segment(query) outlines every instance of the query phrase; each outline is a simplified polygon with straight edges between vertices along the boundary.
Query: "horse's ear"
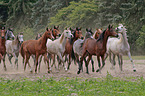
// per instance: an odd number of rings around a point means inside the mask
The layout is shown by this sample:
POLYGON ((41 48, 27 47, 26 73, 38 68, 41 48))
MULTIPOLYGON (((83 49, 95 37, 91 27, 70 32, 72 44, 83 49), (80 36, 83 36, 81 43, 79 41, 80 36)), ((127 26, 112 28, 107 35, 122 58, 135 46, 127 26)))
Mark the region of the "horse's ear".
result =
POLYGON ((110 23, 108 27, 110 30, 110 23))
POLYGON ((46 31, 48 31, 48 28, 46 28, 46 31))
POLYGON ((52 31, 52 28, 50 28, 50 31, 52 31))
POLYGON ((113 25, 110 27, 113 28, 113 25))
POLYGON ((98 30, 98 28, 95 29, 98 30))
POLYGON ((58 30, 59 26, 59 24, 57 27, 58 30))
POLYGON ((56 29, 56 26, 54 26, 54 29, 56 29))
POLYGON ((88 28, 86 28, 87 33, 88 32, 88 28))
POLYGON ((76 30, 78 30, 78 27, 76 27, 76 30))
POLYGON ((103 28, 100 29, 103 30, 103 28))
POLYGON ((79 29, 81 30, 81 26, 79 29))
POLYGON ((72 28, 71 27, 68 29, 72 31, 72 28))
POLYGON ((67 27, 65 27, 65 30, 67 30, 67 27))

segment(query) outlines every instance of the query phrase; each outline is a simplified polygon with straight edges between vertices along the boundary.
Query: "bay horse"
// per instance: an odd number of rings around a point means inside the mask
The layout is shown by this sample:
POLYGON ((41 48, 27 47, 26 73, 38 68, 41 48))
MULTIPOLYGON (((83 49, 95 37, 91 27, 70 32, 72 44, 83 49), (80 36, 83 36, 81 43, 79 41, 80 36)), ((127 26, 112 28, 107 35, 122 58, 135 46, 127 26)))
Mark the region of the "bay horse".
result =
MULTIPOLYGON (((43 55, 46 60, 47 61, 48 61, 46 53, 47 53, 46 48, 47 50, 46 43, 48 38, 53 39, 51 38, 55 38, 52 36, 52 29, 50 29, 46 28, 46 32, 44 33, 40 39, 36 40, 28 40, 23 42, 20 49, 20 52, 22 56, 25 60, 24 70, 25 72, 27 62, 30 68, 31 68, 30 64, 29 63, 29 59, 31 55, 35 55, 35 73, 37 73, 38 59, 40 55, 43 55)), ((49 63, 48 66, 48 73, 50 72, 49 67, 49 63)))
POLYGON ((5 58, 6 50, 5 41, 6 41, 5 37, 6 33, 5 35, 6 32, 5 27, 2 27, 1 31, 0 29, 0 64, 2 59, 3 61, 4 68, 5 72, 7 69, 5 63, 5 58))
MULTIPOLYGON (((59 58, 63 64, 66 71, 67 69, 65 63, 62 57, 63 54, 65 50, 65 46, 67 38, 71 38, 74 36, 71 34, 71 30, 68 28, 66 29, 65 29, 61 36, 57 39, 56 39, 53 41, 49 39, 47 41, 47 45, 46 43, 47 48, 47 52, 51 54, 54 54, 59 56, 59 58)), ((58 63, 58 67, 59 69, 59 65, 58 63)))
POLYGON ((80 70, 76 73, 79 74, 81 69, 82 69, 82 62, 85 56, 88 55, 88 57, 86 67, 86 73, 89 74, 88 70, 88 66, 89 62, 92 57, 92 55, 96 55, 97 57, 99 69, 96 70, 96 72, 101 72, 101 69, 104 67, 105 63, 104 57, 106 52, 106 46, 109 35, 110 36, 118 37, 118 34, 113 30, 113 26, 111 26, 109 25, 107 29, 103 31, 103 34, 102 32, 97 40, 96 40, 92 38, 90 38, 86 39, 82 47, 83 48, 82 51, 82 56, 80 60, 79 69, 80 70), (100 56, 102 60, 102 67, 100 61, 100 60, 100 56))
POLYGON ((12 66, 12 64, 11 60, 14 55, 15 58, 15 65, 17 65, 17 70, 18 68, 18 61, 19 51, 21 44, 23 41, 23 34, 21 33, 19 33, 14 40, 6 40, 6 43, 5 43, 7 55, 10 63, 12 66))
POLYGON ((118 25, 120 26, 116 28, 117 32, 118 30, 119 38, 109 38, 107 44, 107 46, 106 59, 109 53, 109 58, 111 65, 112 63, 112 67, 113 69, 116 67, 114 67, 116 63, 115 62, 115 57, 117 54, 119 66, 121 71, 122 71, 123 60, 122 57, 124 54, 127 54, 131 62, 133 67, 133 71, 135 72, 136 71, 135 64, 134 64, 132 59, 131 57, 130 48, 127 37, 126 32, 127 32, 125 26, 124 26, 121 24, 118 25), (111 59, 111 54, 113 55, 113 59, 111 59))
POLYGON ((73 38, 67 39, 65 46, 65 50, 63 54, 63 57, 65 54, 65 62, 67 59, 67 55, 69 55, 68 65, 67 69, 69 69, 71 63, 71 59, 74 57, 73 52, 73 46, 74 42, 78 39, 83 39, 82 31, 81 30, 81 26, 80 28, 76 27, 75 31, 74 29, 72 33, 73 34, 73 38))

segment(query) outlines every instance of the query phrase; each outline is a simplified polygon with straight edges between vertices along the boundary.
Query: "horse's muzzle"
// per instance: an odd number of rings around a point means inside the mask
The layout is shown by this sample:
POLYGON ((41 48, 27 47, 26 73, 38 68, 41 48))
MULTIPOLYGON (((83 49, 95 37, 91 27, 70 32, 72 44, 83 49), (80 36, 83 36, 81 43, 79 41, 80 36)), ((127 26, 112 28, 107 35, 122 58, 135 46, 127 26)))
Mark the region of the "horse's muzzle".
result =
POLYGON ((119 37, 118 33, 115 37, 119 37))

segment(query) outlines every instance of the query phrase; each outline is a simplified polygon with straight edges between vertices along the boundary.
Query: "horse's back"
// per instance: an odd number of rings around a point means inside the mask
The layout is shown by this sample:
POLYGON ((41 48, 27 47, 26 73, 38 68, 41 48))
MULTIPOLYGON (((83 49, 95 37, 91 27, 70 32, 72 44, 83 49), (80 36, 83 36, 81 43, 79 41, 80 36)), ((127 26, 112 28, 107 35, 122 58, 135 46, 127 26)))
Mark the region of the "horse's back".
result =
POLYGON ((85 41, 81 39, 79 39, 75 41, 73 45, 74 54, 75 53, 79 55, 83 54, 82 53, 82 51, 81 44, 85 41))

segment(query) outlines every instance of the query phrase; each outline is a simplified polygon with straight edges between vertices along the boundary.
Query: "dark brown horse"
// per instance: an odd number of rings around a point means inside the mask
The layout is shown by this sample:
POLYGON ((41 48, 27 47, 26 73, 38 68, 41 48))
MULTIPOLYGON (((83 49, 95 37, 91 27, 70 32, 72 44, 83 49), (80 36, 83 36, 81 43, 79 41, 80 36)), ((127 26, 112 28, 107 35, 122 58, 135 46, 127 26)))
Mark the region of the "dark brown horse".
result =
POLYGON ((111 26, 109 25, 107 29, 103 31, 103 32, 99 37, 97 40, 90 38, 86 39, 82 47, 83 47, 81 60, 80 61, 79 67, 79 71, 76 73, 79 74, 81 69, 82 69, 82 62, 84 57, 88 54, 89 57, 88 58, 86 66, 86 70, 88 71, 85 72, 89 74, 88 69, 88 65, 90 60, 92 57, 92 55, 96 55, 97 57, 99 69, 95 72, 99 72, 100 71, 101 73, 101 69, 104 67, 105 63, 104 57, 106 50, 106 44, 109 36, 119 37, 118 36, 118 34, 113 30, 113 26, 111 26), (102 59, 102 67, 100 61, 100 60, 100 56, 102 59))
MULTIPOLYGON (((80 38, 81 39, 83 39, 83 37, 82 33, 81 28, 76 27, 76 29, 71 31, 74 31, 72 33, 74 37, 70 39, 67 39, 65 47, 65 51, 63 55, 64 57, 64 54, 67 60, 67 55, 69 55, 68 68, 69 69, 71 62, 71 58, 75 56, 72 56, 73 48, 73 44, 76 40, 80 38)), ((66 60, 65 59, 65 61, 66 61, 66 60)))
MULTIPOLYGON (((47 53, 46 50, 47 49, 46 46, 47 39, 50 38, 50 39, 54 38, 52 35, 52 29, 49 29, 47 28, 45 33, 44 33, 40 39, 36 40, 28 40, 23 42, 20 49, 20 52, 22 56, 25 60, 24 71, 26 69, 26 65, 28 62, 29 66, 30 66, 30 65, 28 61, 31 55, 35 55, 35 73, 37 73, 38 59, 40 55, 43 55, 46 60, 47 61, 48 61, 46 53, 47 53)), ((50 72, 49 67, 49 63, 48 66, 48 74, 50 72)))
POLYGON ((0 29, 0 64, 1 62, 1 58, 3 60, 4 68, 5 72, 7 69, 6 70, 5 60, 6 48, 5 43, 6 39, 5 41, 5 31, 6 33, 5 27, 2 27, 1 31, 0 29))

